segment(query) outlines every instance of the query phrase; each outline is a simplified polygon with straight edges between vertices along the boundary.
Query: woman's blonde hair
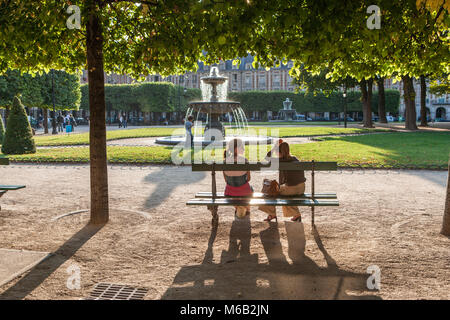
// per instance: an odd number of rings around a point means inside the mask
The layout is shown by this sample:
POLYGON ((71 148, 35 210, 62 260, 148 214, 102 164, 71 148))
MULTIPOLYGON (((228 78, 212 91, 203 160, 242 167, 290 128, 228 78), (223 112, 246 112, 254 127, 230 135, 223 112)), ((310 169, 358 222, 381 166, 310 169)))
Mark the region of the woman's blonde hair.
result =
POLYGON ((239 150, 244 150, 244 144, 242 140, 238 138, 234 138, 228 142, 226 149, 224 152, 224 157, 227 158, 232 158, 235 160, 236 160, 239 153, 239 150))

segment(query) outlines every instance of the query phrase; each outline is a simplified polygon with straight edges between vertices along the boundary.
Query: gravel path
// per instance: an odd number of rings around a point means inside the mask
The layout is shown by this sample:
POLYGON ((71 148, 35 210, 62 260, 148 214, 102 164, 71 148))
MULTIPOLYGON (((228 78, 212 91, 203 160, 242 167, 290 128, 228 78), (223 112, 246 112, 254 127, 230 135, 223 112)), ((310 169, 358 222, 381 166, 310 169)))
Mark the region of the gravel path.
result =
MULTIPOLYGON (((111 219, 103 228, 86 227, 88 213, 75 214, 54 220, 63 214, 89 208, 89 165, 12 165, 0 167, 1 184, 26 184, 28 188, 6 194, 1 198, 0 225, 0 248, 55 252, 53 256, 24 276, 0 287, 0 299, 79 299, 87 296, 97 282, 110 282, 150 288, 146 299, 173 298, 196 299, 284 299, 366 299, 450 299, 449 238, 439 234, 442 221, 447 171, 344 171, 317 173, 316 192, 337 191, 341 206, 334 208, 320 208, 316 210, 317 235, 311 233, 309 209, 302 207, 303 223, 291 223, 280 215, 279 224, 263 222, 265 214, 253 207, 250 219, 235 220, 232 208, 219 208, 220 222, 217 230, 211 229, 211 217, 205 207, 186 207, 185 202, 199 191, 210 190, 210 175, 200 172, 192 173, 188 167, 158 166, 109 166, 109 180, 111 219), (381 271, 381 289, 376 291, 366 289, 367 267, 377 265, 381 271), (70 290, 65 286, 68 278, 67 268, 75 265, 81 269, 81 290, 70 290)), ((251 184, 259 191, 264 176, 260 173, 253 173, 251 184)), ((222 179, 218 179, 219 191, 224 187, 222 179)), ((276 177, 276 172, 265 176, 276 177)))

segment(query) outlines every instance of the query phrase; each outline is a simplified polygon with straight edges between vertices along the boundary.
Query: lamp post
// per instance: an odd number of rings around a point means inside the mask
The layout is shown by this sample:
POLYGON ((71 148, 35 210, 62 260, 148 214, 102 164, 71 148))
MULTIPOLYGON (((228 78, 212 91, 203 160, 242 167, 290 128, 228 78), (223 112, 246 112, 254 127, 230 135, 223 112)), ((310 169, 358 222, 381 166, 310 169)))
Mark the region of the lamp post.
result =
POLYGON ((51 69, 52 81, 52 101, 53 107, 52 124, 52 133, 53 135, 58 134, 56 126, 56 117, 55 102, 54 85, 54 69, 51 69))
POLYGON ((346 93, 346 88, 344 85, 343 99, 344 97, 344 127, 347 128, 347 106, 346 99, 347 91, 346 93))

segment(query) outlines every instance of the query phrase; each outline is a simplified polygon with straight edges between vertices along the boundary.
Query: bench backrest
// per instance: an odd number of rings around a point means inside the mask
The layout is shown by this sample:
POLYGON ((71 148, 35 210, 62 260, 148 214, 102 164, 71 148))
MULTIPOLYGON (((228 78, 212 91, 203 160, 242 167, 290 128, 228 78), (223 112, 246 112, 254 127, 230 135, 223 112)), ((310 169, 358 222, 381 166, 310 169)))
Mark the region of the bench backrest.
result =
MULTIPOLYGON (((261 163, 237 164, 228 164, 224 163, 218 164, 215 163, 211 164, 201 163, 203 164, 192 164, 192 171, 259 171, 264 168, 269 168, 271 164, 261 163)), ((330 171, 337 171, 337 162, 320 162, 312 161, 310 162, 278 162, 278 170, 290 171, 301 170, 330 171)))
POLYGON ((8 158, 0 157, 0 165, 9 165, 9 160, 8 158))

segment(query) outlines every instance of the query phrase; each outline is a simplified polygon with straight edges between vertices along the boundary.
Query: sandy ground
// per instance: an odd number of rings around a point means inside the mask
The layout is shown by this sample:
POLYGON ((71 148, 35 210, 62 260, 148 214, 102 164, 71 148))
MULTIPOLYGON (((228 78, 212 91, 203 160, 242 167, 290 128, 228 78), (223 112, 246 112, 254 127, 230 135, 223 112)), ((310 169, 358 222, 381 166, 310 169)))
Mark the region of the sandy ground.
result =
MULTIPOLYGON (((74 166, 52 165, 13 165, 0 167, 1 184, 27 184, 26 189, 8 193, 0 199, 2 206, 0 213, 0 248, 54 252, 52 256, 27 273, 0 288, 0 299, 79 299, 87 296, 97 282, 118 283, 149 288, 146 299, 354 299, 450 299, 450 239, 439 234, 442 219, 447 171, 342 171, 317 174, 317 192, 337 191, 341 206, 336 208, 320 208, 316 210, 316 232, 311 231, 309 208, 302 208, 303 223, 293 223, 283 217, 276 223, 262 222, 265 214, 253 208, 250 219, 234 219, 233 208, 221 208, 218 228, 211 227, 211 214, 203 207, 186 207, 185 202, 197 192, 210 190, 210 176, 205 173, 192 173, 188 167, 154 166, 139 167, 111 166, 109 172, 111 219, 104 227, 87 226, 88 213, 77 214, 53 220, 61 214, 89 208, 89 167, 85 165, 74 166), (381 290, 367 290, 367 268, 374 265, 381 269, 381 290), (67 289, 71 267, 80 268, 81 289, 67 289)), ((255 189, 260 189, 263 175, 255 172, 251 177, 255 189)), ((223 188, 223 182, 219 179, 219 189, 223 188)))

